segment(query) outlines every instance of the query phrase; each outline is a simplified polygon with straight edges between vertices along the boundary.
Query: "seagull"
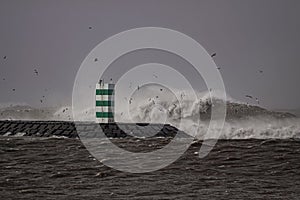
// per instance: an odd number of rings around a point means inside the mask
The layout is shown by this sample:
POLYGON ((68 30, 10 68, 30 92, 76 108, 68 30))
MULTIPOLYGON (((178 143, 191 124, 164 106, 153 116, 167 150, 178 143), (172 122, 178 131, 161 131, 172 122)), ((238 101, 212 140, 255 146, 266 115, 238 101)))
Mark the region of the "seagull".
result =
POLYGON ((13 88, 12 91, 13 91, 17 90, 13 88))
POLYGON ((3 81, 5 81, 5 78, 3 78, 3 81))
POLYGON ((263 70, 259 70, 259 73, 263 73, 263 70))
POLYGON ((94 62, 97 62, 98 60, 98 58, 96 58, 95 57, 94 62))
POLYGON ((137 89, 138 90, 141 88, 138 86, 137 89))
POLYGON ((132 98, 130 98, 129 103, 130 105, 132 102, 132 98))
POLYGON ((34 73, 38 76, 38 72, 37 69, 34 69, 34 73))
POLYGON ((220 67, 217 67, 218 70, 220 70, 220 67))
POLYGON ((43 100, 40 100, 41 103, 43 103, 43 100))
POLYGON ((158 76, 154 74, 153 75, 154 78, 158 78, 158 76))
POLYGON ((211 55, 212 58, 216 56, 218 54, 214 53, 211 55))
POLYGON ((90 25, 89 29, 91 30, 92 28, 90 25))
POLYGON ((156 98, 159 98, 157 95, 156 98))
POLYGON ((250 95, 245 95, 245 97, 253 99, 254 98, 250 95))
POLYGON ((163 91, 162 87, 160 90, 161 91, 163 91))
POLYGON ((4 56, 3 59, 5 60, 7 57, 8 56, 4 56))
POLYGON ((182 93, 181 93, 180 97, 181 95, 181 100, 183 100, 183 98, 185 95, 186 94, 182 93))

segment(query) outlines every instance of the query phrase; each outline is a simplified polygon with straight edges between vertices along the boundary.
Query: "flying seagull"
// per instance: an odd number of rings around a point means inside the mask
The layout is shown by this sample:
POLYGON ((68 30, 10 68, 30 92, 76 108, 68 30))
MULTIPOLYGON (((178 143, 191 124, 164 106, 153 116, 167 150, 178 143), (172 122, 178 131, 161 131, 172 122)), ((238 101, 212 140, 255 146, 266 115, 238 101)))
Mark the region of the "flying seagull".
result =
POLYGON ((263 73, 263 70, 259 70, 259 73, 263 73))
POLYGON ((95 57, 94 62, 97 62, 98 60, 98 58, 96 58, 95 57))
POLYGON ((158 78, 158 76, 154 74, 153 75, 154 78, 158 78))
POLYGON ((13 91, 17 90, 13 88, 12 91, 13 91))
POLYGON ((245 97, 253 99, 254 98, 250 95, 245 95, 245 97))
POLYGON ((7 57, 8 56, 4 56, 3 59, 5 60, 7 57))
POLYGON ((92 28, 90 25, 89 29, 91 30, 92 28))
POLYGON ((34 73, 38 76, 38 72, 37 69, 34 69, 34 73))
POLYGON ((214 53, 211 55, 212 58, 216 56, 218 54, 214 53))

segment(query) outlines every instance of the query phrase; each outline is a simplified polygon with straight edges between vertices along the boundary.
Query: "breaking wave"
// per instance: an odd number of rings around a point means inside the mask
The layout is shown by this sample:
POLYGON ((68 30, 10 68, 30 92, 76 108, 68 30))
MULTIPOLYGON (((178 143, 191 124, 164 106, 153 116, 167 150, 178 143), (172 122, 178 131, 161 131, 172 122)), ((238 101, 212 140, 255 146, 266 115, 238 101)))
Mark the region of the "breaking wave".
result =
MULTIPOLYGON (((172 98, 172 94, 166 92, 165 96, 159 96, 159 98, 148 96, 149 92, 139 95, 133 95, 133 99, 138 99, 137 104, 133 102, 129 109, 129 114, 132 119, 132 121, 141 123, 145 122, 156 123, 168 123, 182 130, 191 135, 195 136, 199 139, 210 138, 218 138, 218 135, 206 135, 209 125, 211 114, 212 107, 217 107, 225 101, 217 97, 219 95, 212 95, 212 99, 208 93, 197 94, 200 99, 194 102, 189 99, 180 99, 172 98), (179 125, 180 120, 181 124, 179 125)), ((280 139, 293 138, 300 138, 300 119, 294 115, 289 113, 269 111, 256 105, 251 105, 235 101, 231 98, 228 98, 225 104, 227 108, 226 115, 226 120, 222 132, 221 139, 244 139, 255 138, 259 139, 276 138, 280 139)), ((121 121, 125 121, 129 118, 123 114, 123 118, 119 115, 115 116, 121 121)), ((211 127, 212 132, 219 132, 215 127, 211 127)))
MULTIPOLYGON (((141 123, 145 122, 158 123, 167 123, 184 130, 187 134, 193 135, 199 139, 203 139, 208 129, 211 110, 213 106, 217 106, 222 100, 214 96, 211 100, 208 95, 203 95, 197 102, 193 102, 187 99, 170 99, 162 97, 149 100, 149 98, 137 101, 129 107, 129 116, 123 111, 116 112, 115 117, 116 121, 121 122, 130 122, 141 123), (200 114, 200 124, 197 120, 200 114), (179 121, 182 124, 179 126, 179 121)), ((267 110, 256 105, 250 105, 238 102, 231 101, 226 102, 227 109, 225 122, 220 139, 247 139, 251 138, 262 139, 276 138, 277 139, 300 138, 300 119, 290 113, 276 112, 267 110)), ((72 121, 72 112, 71 107, 67 106, 59 108, 52 107, 46 108, 35 108, 28 105, 15 105, 3 106, 0 106, 0 116, 2 120, 43 120, 72 121)), ((94 107, 86 110, 82 111, 82 121, 90 121, 94 120, 94 107)), ((205 138, 214 138, 218 136, 211 135, 205 138)), ((211 127, 213 131, 215 127, 211 127)))

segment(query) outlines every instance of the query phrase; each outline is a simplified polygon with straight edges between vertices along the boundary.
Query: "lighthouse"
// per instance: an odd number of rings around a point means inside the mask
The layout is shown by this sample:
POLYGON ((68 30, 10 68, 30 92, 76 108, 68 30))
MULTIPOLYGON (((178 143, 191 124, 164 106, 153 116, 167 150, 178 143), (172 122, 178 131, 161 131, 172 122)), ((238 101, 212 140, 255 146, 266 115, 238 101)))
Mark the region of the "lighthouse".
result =
POLYGON ((96 96, 95 100, 96 106, 96 122, 99 123, 113 123, 114 121, 114 92, 115 84, 111 83, 104 83, 104 80, 100 80, 96 85, 96 96))

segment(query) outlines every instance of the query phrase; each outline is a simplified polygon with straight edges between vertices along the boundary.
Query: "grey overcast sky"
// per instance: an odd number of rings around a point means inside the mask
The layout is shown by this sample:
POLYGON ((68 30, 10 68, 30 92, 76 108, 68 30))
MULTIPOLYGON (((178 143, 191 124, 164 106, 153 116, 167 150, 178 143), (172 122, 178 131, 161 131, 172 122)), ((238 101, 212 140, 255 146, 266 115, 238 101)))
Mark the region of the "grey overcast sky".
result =
MULTIPOLYGON (((210 53, 216 52, 215 62, 219 66, 228 94, 237 100, 246 101, 244 95, 249 94, 259 97, 264 107, 271 108, 300 108, 299 78, 300 68, 300 0, 209 0, 205 1, 195 0, 152 0, 98 0, 0 0, 0 7, 0 103, 26 103, 34 106, 41 105, 40 100, 45 95, 44 105, 48 106, 65 105, 70 105, 74 79, 82 61, 97 44, 109 37, 120 32, 133 28, 150 26, 170 28, 186 34, 198 41, 210 53), (38 77, 34 73, 34 68, 39 71, 38 77), (263 73, 258 72, 263 69, 263 73)), ((137 54, 135 58, 141 62, 144 56, 137 54)), ((123 62, 119 62, 120 68, 123 62)), ((118 66, 114 70, 118 71, 118 66)))

